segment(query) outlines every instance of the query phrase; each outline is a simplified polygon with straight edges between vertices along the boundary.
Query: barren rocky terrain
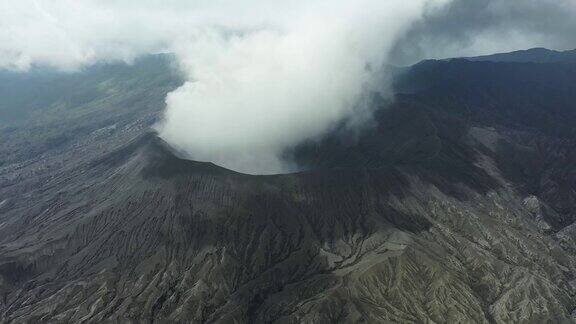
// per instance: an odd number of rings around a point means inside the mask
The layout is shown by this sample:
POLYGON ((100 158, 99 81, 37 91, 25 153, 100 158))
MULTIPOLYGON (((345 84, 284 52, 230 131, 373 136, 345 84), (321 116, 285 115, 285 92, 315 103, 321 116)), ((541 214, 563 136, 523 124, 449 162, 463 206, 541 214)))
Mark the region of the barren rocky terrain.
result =
POLYGON ((573 61, 535 62, 455 60, 428 61, 397 71, 395 102, 375 99, 374 122, 354 136, 339 128, 317 141, 303 144, 288 154, 303 167, 301 173, 267 176, 248 176, 207 163, 186 160, 155 135, 151 127, 160 118, 165 94, 180 84, 168 57, 158 56, 128 66, 100 66, 73 75, 51 75, 25 82, 39 93, 33 98, 13 99, 27 111, 0 125, 0 321, 10 323, 58 322, 91 323, 109 322, 256 323, 576 323, 576 118, 576 65, 573 61), (66 94, 48 98, 40 93, 54 93, 58 87, 66 94))

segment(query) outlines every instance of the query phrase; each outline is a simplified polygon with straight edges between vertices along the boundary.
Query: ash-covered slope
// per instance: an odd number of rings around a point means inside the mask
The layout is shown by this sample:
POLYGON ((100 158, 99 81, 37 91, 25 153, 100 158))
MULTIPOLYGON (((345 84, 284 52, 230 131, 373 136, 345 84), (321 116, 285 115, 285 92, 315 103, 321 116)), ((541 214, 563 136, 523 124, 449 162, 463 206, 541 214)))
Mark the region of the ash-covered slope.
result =
POLYGON ((520 198, 503 188, 482 195, 462 185, 468 200, 459 200, 447 195, 426 180, 397 168, 327 170, 293 175, 255 177, 233 173, 210 164, 179 160, 154 135, 147 135, 93 163, 89 171, 98 175, 99 182, 70 189, 69 195, 79 201, 71 202, 58 196, 45 202, 41 209, 2 227, 2 269, 5 310, 4 320, 29 321, 59 320, 63 321, 144 320, 193 321, 293 322, 374 321, 418 321, 433 320, 437 322, 536 319, 566 320, 572 305, 569 282, 573 258, 562 253, 559 243, 540 232, 536 219, 520 198), (527 297, 534 303, 524 305, 527 297))
MULTIPOLYGON (((308 171, 291 175, 247 176, 211 164, 183 160, 153 134, 140 131, 122 132, 118 130, 105 137, 80 139, 86 151, 116 137, 112 150, 88 155, 68 153, 68 165, 40 171, 42 182, 15 177, 20 172, 29 172, 34 163, 2 168, 1 179, 20 179, 0 185, 0 308, 2 321, 11 322, 240 322, 320 323, 359 322, 574 323, 576 259, 572 171, 574 139, 569 129, 573 104, 564 72, 552 65, 546 71, 550 87, 543 90, 531 65, 489 67, 494 63, 454 61, 414 67, 398 86, 400 93, 394 107, 377 109, 375 125, 353 140, 337 131, 317 143, 305 143, 292 154, 308 171), (558 129, 530 125, 534 113, 565 114, 553 119, 558 129), (519 88, 529 92, 526 96, 514 95, 519 88), (512 76, 524 72, 520 83, 512 76), (497 81, 505 75, 509 83, 497 81), (477 70, 485 71, 480 79, 477 70)), ((58 152, 47 153, 48 157, 57 158, 58 152)))

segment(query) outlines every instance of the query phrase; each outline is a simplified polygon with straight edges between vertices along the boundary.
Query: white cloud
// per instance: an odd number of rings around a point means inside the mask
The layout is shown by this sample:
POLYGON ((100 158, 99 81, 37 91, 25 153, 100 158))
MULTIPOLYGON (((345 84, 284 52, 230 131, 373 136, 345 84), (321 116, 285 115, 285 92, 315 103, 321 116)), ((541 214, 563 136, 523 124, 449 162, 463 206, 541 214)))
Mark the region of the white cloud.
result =
POLYGON ((366 108, 358 104, 369 86, 373 70, 381 67, 395 39, 422 11, 426 1, 413 1, 409 6, 403 1, 365 1, 350 3, 326 2, 307 7, 304 15, 292 17, 289 24, 262 28, 237 34, 228 34, 218 29, 200 29, 178 42, 175 51, 191 81, 167 97, 166 123, 161 127, 161 136, 174 145, 188 152, 193 159, 214 162, 239 171, 251 173, 273 173, 290 171, 290 165, 281 159, 284 150, 305 140, 319 136, 342 119, 357 114, 367 114, 366 108))
POLYGON ((396 37, 420 16, 426 4, 441 1, 425 0, 362 0, 272 1, 256 0, 234 1, 215 0, 180 1, 44 0, 25 0, 17 2, 1 2, 0 13, 0 67, 26 69, 35 64, 48 65, 64 69, 74 69, 99 60, 130 60, 138 55, 166 50, 174 52, 189 81, 167 97, 166 119, 161 128, 161 136, 174 145, 189 153, 192 159, 212 161, 240 171, 254 173, 271 173, 287 171, 288 164, 280 158, 284 150, 304 140, 320 135, 336 123, 355 114, 367 114, 358 103, 372 77, 370 69, 378 69, 383 63, 396 37))
MULTIPOLYGON (((140 55, 165 51, 174 52, 188 81, 167 97, 165 120, 160 127, 161 136, 175 146, 187 152, 191 159, 211 161, 236 170, 251 173, 273 173, 293 170, 282 158, 284 151, 306 139, 315 138, 345 119, 370 115, 360 99, 371 87, 374 74, 385 62, 400 37, 406 35, 402 49, 414 43, 421 46, 436 39, 449 40, 441 48, 467 53, 505 48, 508 43, 499 39, 500 30, 493 28, 465 46, 451 32, 460 25, 458 11, 445 8, 473 7, 473 0, 295 0, 291 1, 269 0, 228 1, 224 0, 27 0, 9 1, 0 1, 0 68, 25 70, 34 65, 47 65, 70 71, 103 60, 131 60, 140 55), (415 37, 421 34, 418 28, 429 28, 433 34, 415 37), (436 31, 441 36, 448 33, 449 37, 434 37, 436 31)), ((524 29, 538 29, 540 25, 532 24, 524 28, 519 19, 517 24, 502 24, 510 35, 516 35, 519 42, 543 36, 522 33, 524 29)), ((508 3, 502 11, 505 18, 513 11, 508 3)), ((500 16, 491 14, 486 21, 492 21, 500 16)), ((476 28, 472 16, 470 26, 467 31, 476 28)), ((429 46, 437 48, 440 43, 429 46)))

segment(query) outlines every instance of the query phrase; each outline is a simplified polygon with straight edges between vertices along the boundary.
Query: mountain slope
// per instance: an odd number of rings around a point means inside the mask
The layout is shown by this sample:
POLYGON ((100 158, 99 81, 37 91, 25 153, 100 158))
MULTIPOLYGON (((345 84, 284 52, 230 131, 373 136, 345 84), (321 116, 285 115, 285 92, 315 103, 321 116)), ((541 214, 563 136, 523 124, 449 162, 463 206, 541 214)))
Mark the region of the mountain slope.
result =
POLYGON ((573 257, 563 256, 558 243, 542 234, 521 201, 505 189, 482 196, 463 186, 472 199, 464 202, 446 195, 428 183, 399 169, 338 170, 281 176, 253 177, 233 173, 209 164, 182 161, 169 154, 150 134, 106 158, 95 162, 90 169, 103 183, 77 189, 44 202, 41 211, 2 227, 2 276, 7 287, 5 319, 37 321, 50 318, 67 321, 101 321, 107 319, 225 321, 233 319, 249 322, 282 321, 437 321, 441 322, 462 321, 488 322, 493 318, 514 321, 523 317, 565 320, 572 305, 567 275, 573 270, 573 257), (516 310, 529 290, 543 298, 516 310), (68 204, 67 196, 88 198, 68 204), (24 291, 12 290, 25 282, 24 291))
POLYGON ((43 153, 46 158, 9 164, 0 170, 0 309, 3 322, 72 322, 132 321, 137 322, 259 322, 300 323, 365 322, 574 323, 576 258, 573 167, 573 100, 571 66, 496 63, 455 61, 447 62, 425 62, 414 67, 397 83, 398 95, 394 106, 376 106, 375 123, 352 140, 344 130, 336 130, 315 143, 304 143, 291 154, 307 171, 295 174, 271 176, 247 176, 211 164, 183 160, 146 128, 121 124, 111 133, 78 137, 58 150, 51 148, 43 153), (39 170, 40 161, 62 158, 64 153, 68 163, 39 170), (533 123, 542 116, 549 116, 550 123, 533 123))
POLYGON ((152 56, 138 60, 132 65, 119 64, 97 65, 75 73, 66 73, 40 69, 25 73, 0 71, 0 95, 3 99, 0 103, 0 136, 2 140, 0 147, 0 166, 24 162, 29 163, 43 154, 58 151, 66 156, 70 151, 69 147, 78 139, 105 137, 113 134, 109 139, 114 142, 125 137, 120 133, 134 133, 135 128, 149 128, 157 119, 164 102, 165 94, 180 85, 183 81, 171 70, 172 60, 171 56, 152 56))

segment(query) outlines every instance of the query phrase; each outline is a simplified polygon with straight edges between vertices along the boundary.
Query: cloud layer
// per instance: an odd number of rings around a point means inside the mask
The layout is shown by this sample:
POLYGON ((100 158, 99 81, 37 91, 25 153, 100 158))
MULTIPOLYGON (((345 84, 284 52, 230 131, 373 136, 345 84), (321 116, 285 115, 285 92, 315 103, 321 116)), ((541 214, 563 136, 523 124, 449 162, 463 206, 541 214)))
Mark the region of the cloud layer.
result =
POLYGON ((296 0, 292 1, 264 0, 227 1, 223 0, 20 0, 0 2, 0 68, 25 70, 35 65, 50 66, 65 70, 73 70, 100 61, 120 60, 129 62, 140 55, 161 52, 173 52, 188 81, 180 88, 168 95, 165 120, 159 127, 161 136, 196 160, 209 161, 243 172, 260 174, 294 171, 293 166, 283 157, 286 150, 306 139, 318 137, 337 124, 350 119, 360 120, 369 118, 369 109, 362 104, 365 94, 372 91, 386 92, 384 83, 374 84, 380 68, 387 63, 408 64, 429 56, 439 57, 480 54, 536 46, 563 48, 576 46, 573 32, 576 28, 576 6, 573 0, 369 0, 296 0))
POLYGON ((412 1, 409 6, 403 1, 360 0, 353 3, 321 2, 301 7, 301 14, 293 17, 285 24, 281 23, 236 33, 216 28, 202 28, 177 44, 175 51, 190 81, 167 97, 166 121, 161 128, 161 136, 174 145, 190 153, 190 157, 197 160, 212 161, 235 170, 250 173, 275 173, 293 171, 282 157, 285 150, 307 139, 315 138, 342 120, 354 116, 364 116, 369 112, 361 103, 362 96, 369 90, 374 71, 382 66, 397 36, 409 27, 409 23, 421 15, 427 1, 412 1))
POLYGON ((440 10, 430 11, 413 25, 410 31, 399 40, 391 54, 391 60, 398 64, 411 64, 425 58, 441 58, 461 56, 472 56, 504 52, 535 47, 544 47, 554 49, 576 49, 576 0, 523 0, 519 1, 501 0, 453 0, 440 10))

